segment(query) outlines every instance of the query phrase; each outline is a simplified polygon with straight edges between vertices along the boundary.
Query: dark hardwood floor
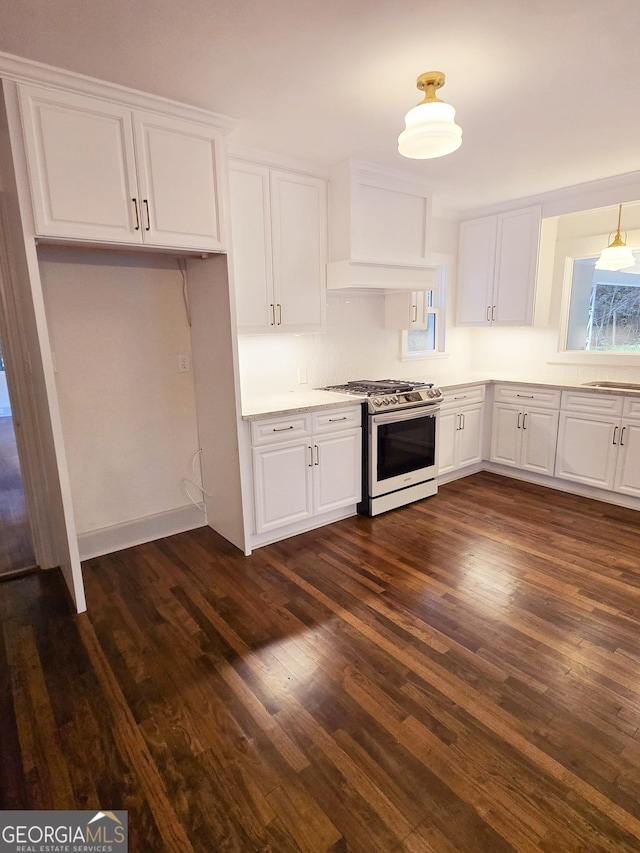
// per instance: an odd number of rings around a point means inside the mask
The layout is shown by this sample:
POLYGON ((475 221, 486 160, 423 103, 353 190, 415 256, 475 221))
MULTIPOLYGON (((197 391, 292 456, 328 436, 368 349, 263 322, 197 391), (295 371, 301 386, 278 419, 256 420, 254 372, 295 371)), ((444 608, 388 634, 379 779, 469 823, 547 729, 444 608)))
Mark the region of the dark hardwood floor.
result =
POLYGON ((13 417, 0 417, 0 578, 35 567, 35 560, 17 450, 13 421, 13 417))
POLYGON ((356 517, 262 549, 246 559, 206 527, 85 563, 89 615, 72 617, 57 573, 41 573, 0 586, 0 808, 128 808, 132 851, 304 853, 506 853, 510 851, 617 853, 640 850, 640 514, 484 473, 443 486, 436 497, 373 519, 356 517))

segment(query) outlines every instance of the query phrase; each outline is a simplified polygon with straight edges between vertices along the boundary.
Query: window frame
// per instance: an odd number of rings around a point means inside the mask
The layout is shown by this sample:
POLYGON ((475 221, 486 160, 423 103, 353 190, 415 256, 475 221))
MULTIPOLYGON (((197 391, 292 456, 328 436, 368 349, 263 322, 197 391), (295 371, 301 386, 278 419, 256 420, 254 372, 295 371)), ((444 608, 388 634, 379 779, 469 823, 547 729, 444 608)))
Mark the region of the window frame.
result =
POLYGON ((573 281, 574 262, 580 260, 597 259, 600 252, 586 252, 565 256, 564 263, 561 306, 557 357, 551 360, 551 363, 568 363, 592 365, 632 366, 637 368, 640 364, 640 353, 599 350, 573 350, 567 349, 573 281))

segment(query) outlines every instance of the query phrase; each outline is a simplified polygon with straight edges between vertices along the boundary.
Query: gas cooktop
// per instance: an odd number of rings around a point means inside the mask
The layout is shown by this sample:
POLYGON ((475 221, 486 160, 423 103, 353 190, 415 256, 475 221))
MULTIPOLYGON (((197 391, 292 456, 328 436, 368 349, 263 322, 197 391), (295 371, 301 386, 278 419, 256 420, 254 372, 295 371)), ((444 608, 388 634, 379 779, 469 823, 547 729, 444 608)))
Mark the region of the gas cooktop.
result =
POLYGON ((440 389, 434 387, 433 383, 420 382, 409 380, 354 380, 341 385, 328 386, 320 390, 325 390, 343 393, 368 399, 368 408, 370 412, 437 404, 442 400, 442 394, 440 389))

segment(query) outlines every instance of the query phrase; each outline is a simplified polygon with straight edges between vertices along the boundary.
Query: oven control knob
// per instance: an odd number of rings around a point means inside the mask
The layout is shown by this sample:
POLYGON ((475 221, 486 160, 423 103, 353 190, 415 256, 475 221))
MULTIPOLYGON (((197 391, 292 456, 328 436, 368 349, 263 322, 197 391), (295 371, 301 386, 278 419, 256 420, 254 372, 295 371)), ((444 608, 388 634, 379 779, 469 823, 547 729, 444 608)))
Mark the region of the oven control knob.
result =
POLYGON ((388 406, 389 404, 389 398, 387 397, 385 397, 382 402, 383 402, 383 405, 388 406))
POLYGON ((378 407, 381 405, 381 400, 379 399, 374 399, 373 404, 378 407))
POLYGON ((436 396, 436 390, 435 392, 433 388, 430 388, 427 393, 427 394, 429 398, 434 398, 432 397, 436 396))
POLYGON ((390 403, 394 404, 397 403, 397 397, 393 396, 390 399, 390 403))

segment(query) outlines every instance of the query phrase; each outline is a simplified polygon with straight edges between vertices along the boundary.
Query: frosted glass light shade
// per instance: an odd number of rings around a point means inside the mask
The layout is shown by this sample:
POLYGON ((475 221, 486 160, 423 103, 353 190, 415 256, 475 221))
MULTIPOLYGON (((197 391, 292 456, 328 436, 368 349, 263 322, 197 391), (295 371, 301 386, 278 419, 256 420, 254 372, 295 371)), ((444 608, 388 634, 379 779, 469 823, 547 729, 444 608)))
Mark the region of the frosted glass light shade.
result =
POLYGON ((611 245, 602 250, 601 254, 596 263, 595 268, 601 270, 618 271, 635 265, 635 259, 631 248, 623 244, 621 245, 611 245))
POLYGON ((462 139, 462 128, 455 123, 455 109, 450 105, 441 101, 422 102, 409 110, 405 117, 406 129, 398 136, 398 151, 402 156, 413 159, 427 159, 436 158, 451 153, 460 147, 462 139))

